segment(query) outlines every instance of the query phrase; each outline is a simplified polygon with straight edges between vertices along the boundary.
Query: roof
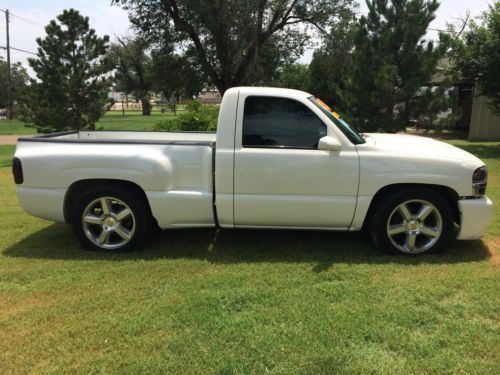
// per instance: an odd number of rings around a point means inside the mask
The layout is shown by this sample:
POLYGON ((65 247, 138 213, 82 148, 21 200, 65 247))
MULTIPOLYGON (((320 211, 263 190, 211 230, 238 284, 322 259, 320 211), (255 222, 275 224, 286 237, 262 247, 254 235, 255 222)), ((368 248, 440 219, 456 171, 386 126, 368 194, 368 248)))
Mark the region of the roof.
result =
POLYGON ((226 91, 226 93, 237 92, 248 95, 271 96, 284 96, 284 97, 300 99, 306 97, 314 96, 303 91, 292 89, 281 88, 271 87, 234 87, 226 91))

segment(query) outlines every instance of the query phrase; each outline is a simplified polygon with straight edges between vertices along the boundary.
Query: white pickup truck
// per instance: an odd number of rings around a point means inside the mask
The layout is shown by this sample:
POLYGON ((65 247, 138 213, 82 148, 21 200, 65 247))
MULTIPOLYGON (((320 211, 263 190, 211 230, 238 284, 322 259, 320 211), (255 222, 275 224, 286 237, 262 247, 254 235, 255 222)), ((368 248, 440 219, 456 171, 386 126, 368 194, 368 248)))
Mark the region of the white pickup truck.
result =
POLYGON ((216 133, 184 133, 105 131, 80 131, 19 138, 13 164, 13 172, 20 204, 31 215, 59 222, 70 223, 78 239, 88 248, 112 251, 133 249, 140 245, 154 226, 166 229, 193 227, 307 229, 352 231, 368 230, 376 246, 389 251, 413 254, 426 252, 439 247, 452 238, 477 239, 483 235, 493 216, 492 202, 486 197, 487 171, 483 162, 471 154, 445 143, 417 136, 386 134, 358 134, 336 113, 314 96, 301 91, 273 88, 242 87, 229 89, 223 96, 216 133))

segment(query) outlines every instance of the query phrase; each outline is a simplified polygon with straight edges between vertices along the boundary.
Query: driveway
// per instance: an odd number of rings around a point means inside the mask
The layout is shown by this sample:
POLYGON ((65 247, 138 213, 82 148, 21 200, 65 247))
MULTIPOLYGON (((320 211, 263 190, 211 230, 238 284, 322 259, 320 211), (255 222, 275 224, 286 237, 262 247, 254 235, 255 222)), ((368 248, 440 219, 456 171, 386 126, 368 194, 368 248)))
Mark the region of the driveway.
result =
POLYGON ((0 135, 0 145, 15 145, 17 141, 18 138, 23 137, 29 137, 32 135, 0 135))

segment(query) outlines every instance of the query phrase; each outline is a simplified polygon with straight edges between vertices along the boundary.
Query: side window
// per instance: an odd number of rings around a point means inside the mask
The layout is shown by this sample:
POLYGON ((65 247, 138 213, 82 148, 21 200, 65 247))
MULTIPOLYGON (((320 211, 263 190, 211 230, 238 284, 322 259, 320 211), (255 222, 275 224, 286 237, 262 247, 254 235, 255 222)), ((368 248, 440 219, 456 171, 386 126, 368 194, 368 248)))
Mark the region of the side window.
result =
POLYGON ((326 126, 310 109, 300 102, 291 99, 275 97, 267 97, 251 96, 246 98, 245 103, 243 125, 243 137, 242 141, 243 147, 273 147, 317 149, 319 139, 326 135, 327 131, 326 126))

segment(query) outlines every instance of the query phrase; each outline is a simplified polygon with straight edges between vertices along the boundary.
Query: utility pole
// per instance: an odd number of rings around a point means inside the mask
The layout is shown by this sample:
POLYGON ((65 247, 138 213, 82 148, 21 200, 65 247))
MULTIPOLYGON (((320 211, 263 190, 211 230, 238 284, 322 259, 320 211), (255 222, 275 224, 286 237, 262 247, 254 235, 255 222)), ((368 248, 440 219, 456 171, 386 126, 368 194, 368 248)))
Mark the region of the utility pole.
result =
POLYGON ((7 94, 8 98, 7 111, 7 115, 8 119, 13 119, 13 111, 12 88, 11 76, 10 61, 10 47, 9 24, 9 12, 8 8, 5 12, 6 28, 6 40, 7 62, 7 94))

